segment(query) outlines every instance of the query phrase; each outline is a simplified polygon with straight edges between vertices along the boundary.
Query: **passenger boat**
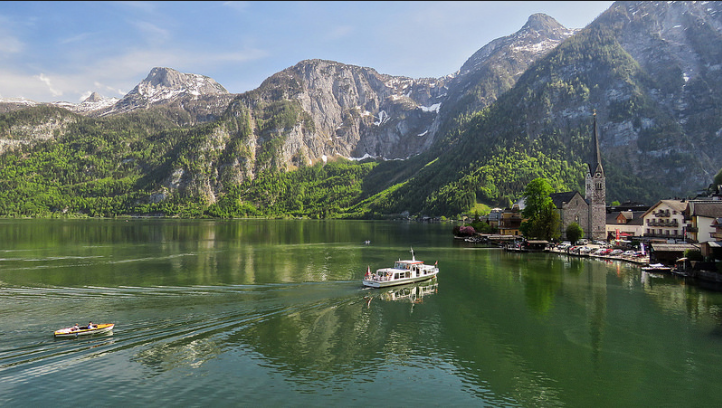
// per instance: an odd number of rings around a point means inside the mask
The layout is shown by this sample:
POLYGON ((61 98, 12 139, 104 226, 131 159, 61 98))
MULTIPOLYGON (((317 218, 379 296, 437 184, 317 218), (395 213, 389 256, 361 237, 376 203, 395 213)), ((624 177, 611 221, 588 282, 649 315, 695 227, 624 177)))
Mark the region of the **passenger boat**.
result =
POLYGON ((87 336, 112 332, 115 324, 98 324, 89 330, 86 325, 76 329, 72 327, 60 329, 55 331, 54 334, 55 338, 76 338, 82 336, 87 336))
POLYGON ((422 261, 416 261, 413 250, 411 248, 412 260, 397 260, 392 268, 381 268, 372 274, 369 266, 363 281, 363 285, 374 288, 380 288, 411 283, 430 279, 436 276, 439 272, 438 265, 438 261, 433 265, 427 265, 422 261))

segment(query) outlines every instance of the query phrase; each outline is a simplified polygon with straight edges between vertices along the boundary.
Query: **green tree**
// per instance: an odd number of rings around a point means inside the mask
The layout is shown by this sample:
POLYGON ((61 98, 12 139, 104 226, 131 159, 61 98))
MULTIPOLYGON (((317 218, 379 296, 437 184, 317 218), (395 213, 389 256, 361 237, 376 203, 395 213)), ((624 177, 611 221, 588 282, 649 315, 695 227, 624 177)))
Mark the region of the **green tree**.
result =
POLYGON ((550 183, 545 178, 536 178, 527 185, 523 195, 525 202, 525 206, 522 212, 524 219, 519 229, 526 238, 533 238, 549 240, 559 237, 559 216, 550 194, 554 191, 550 183))
POLYGON ((582 237, 584 232, 581 226, 577 222, 573 222, 566 228, 566 236, 569 241, 573 244, 582 237))
POLYGON ((721 185, 722 183, 722 170, 721 168, 715 176, 714 175, 713 181, 714 185, 721 185))

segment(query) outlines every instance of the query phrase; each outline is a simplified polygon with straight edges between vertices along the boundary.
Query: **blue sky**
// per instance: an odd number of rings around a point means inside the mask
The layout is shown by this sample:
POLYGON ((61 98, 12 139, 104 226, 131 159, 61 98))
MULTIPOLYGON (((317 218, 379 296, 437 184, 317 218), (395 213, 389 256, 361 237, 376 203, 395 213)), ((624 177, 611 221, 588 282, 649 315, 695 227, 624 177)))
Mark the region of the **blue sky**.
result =
POLYGON ((454 73, 476 51, 493 40, 517 32, 533 13, 546 13, 568 28, 583 28, 614 3, 609 1, 594 2, 258 2, 50 2, 2 1, 0 5, 0 98, 24 98, 40 102, 59 101, 79 102, 94 91, 106 97, 121 97, 146 77, 153 67, 169 67, 182 72, 206 75, 216 80, 230 92, 239 93, 255 89, 266 78, 305 59, 324 59, 373 68, 381 73, 415 78, 438 77, 454 73))

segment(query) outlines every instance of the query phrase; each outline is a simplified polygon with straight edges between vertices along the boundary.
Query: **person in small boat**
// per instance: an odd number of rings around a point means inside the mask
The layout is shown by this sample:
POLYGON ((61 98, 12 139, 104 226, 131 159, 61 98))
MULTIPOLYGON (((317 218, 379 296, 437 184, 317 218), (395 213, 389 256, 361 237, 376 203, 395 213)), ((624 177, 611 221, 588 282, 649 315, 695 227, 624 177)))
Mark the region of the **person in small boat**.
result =
POLYGON ((78 323, 76 323, 71 329, 71 331, 75 331, 80 330, 78 323))
POLYGON ((87 329, 92 329, 96 327, 98 327, 92 323, 92 321, 88 323, 87 329))

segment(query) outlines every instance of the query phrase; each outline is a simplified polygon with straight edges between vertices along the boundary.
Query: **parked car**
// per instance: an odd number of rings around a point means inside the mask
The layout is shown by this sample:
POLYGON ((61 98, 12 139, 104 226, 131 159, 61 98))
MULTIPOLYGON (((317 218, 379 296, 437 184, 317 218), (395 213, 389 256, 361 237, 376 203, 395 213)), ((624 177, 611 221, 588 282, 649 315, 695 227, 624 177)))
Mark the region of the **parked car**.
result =
POLYGON ((636 255, 636 251, 632 250, 626 250, 628 251, 624 251, 621 255, 625 257, 634 257, 636 255))
POLYGON ((612 256, 619 256, 624 252, 620 249, 614 249, 607 255, 612 256))

